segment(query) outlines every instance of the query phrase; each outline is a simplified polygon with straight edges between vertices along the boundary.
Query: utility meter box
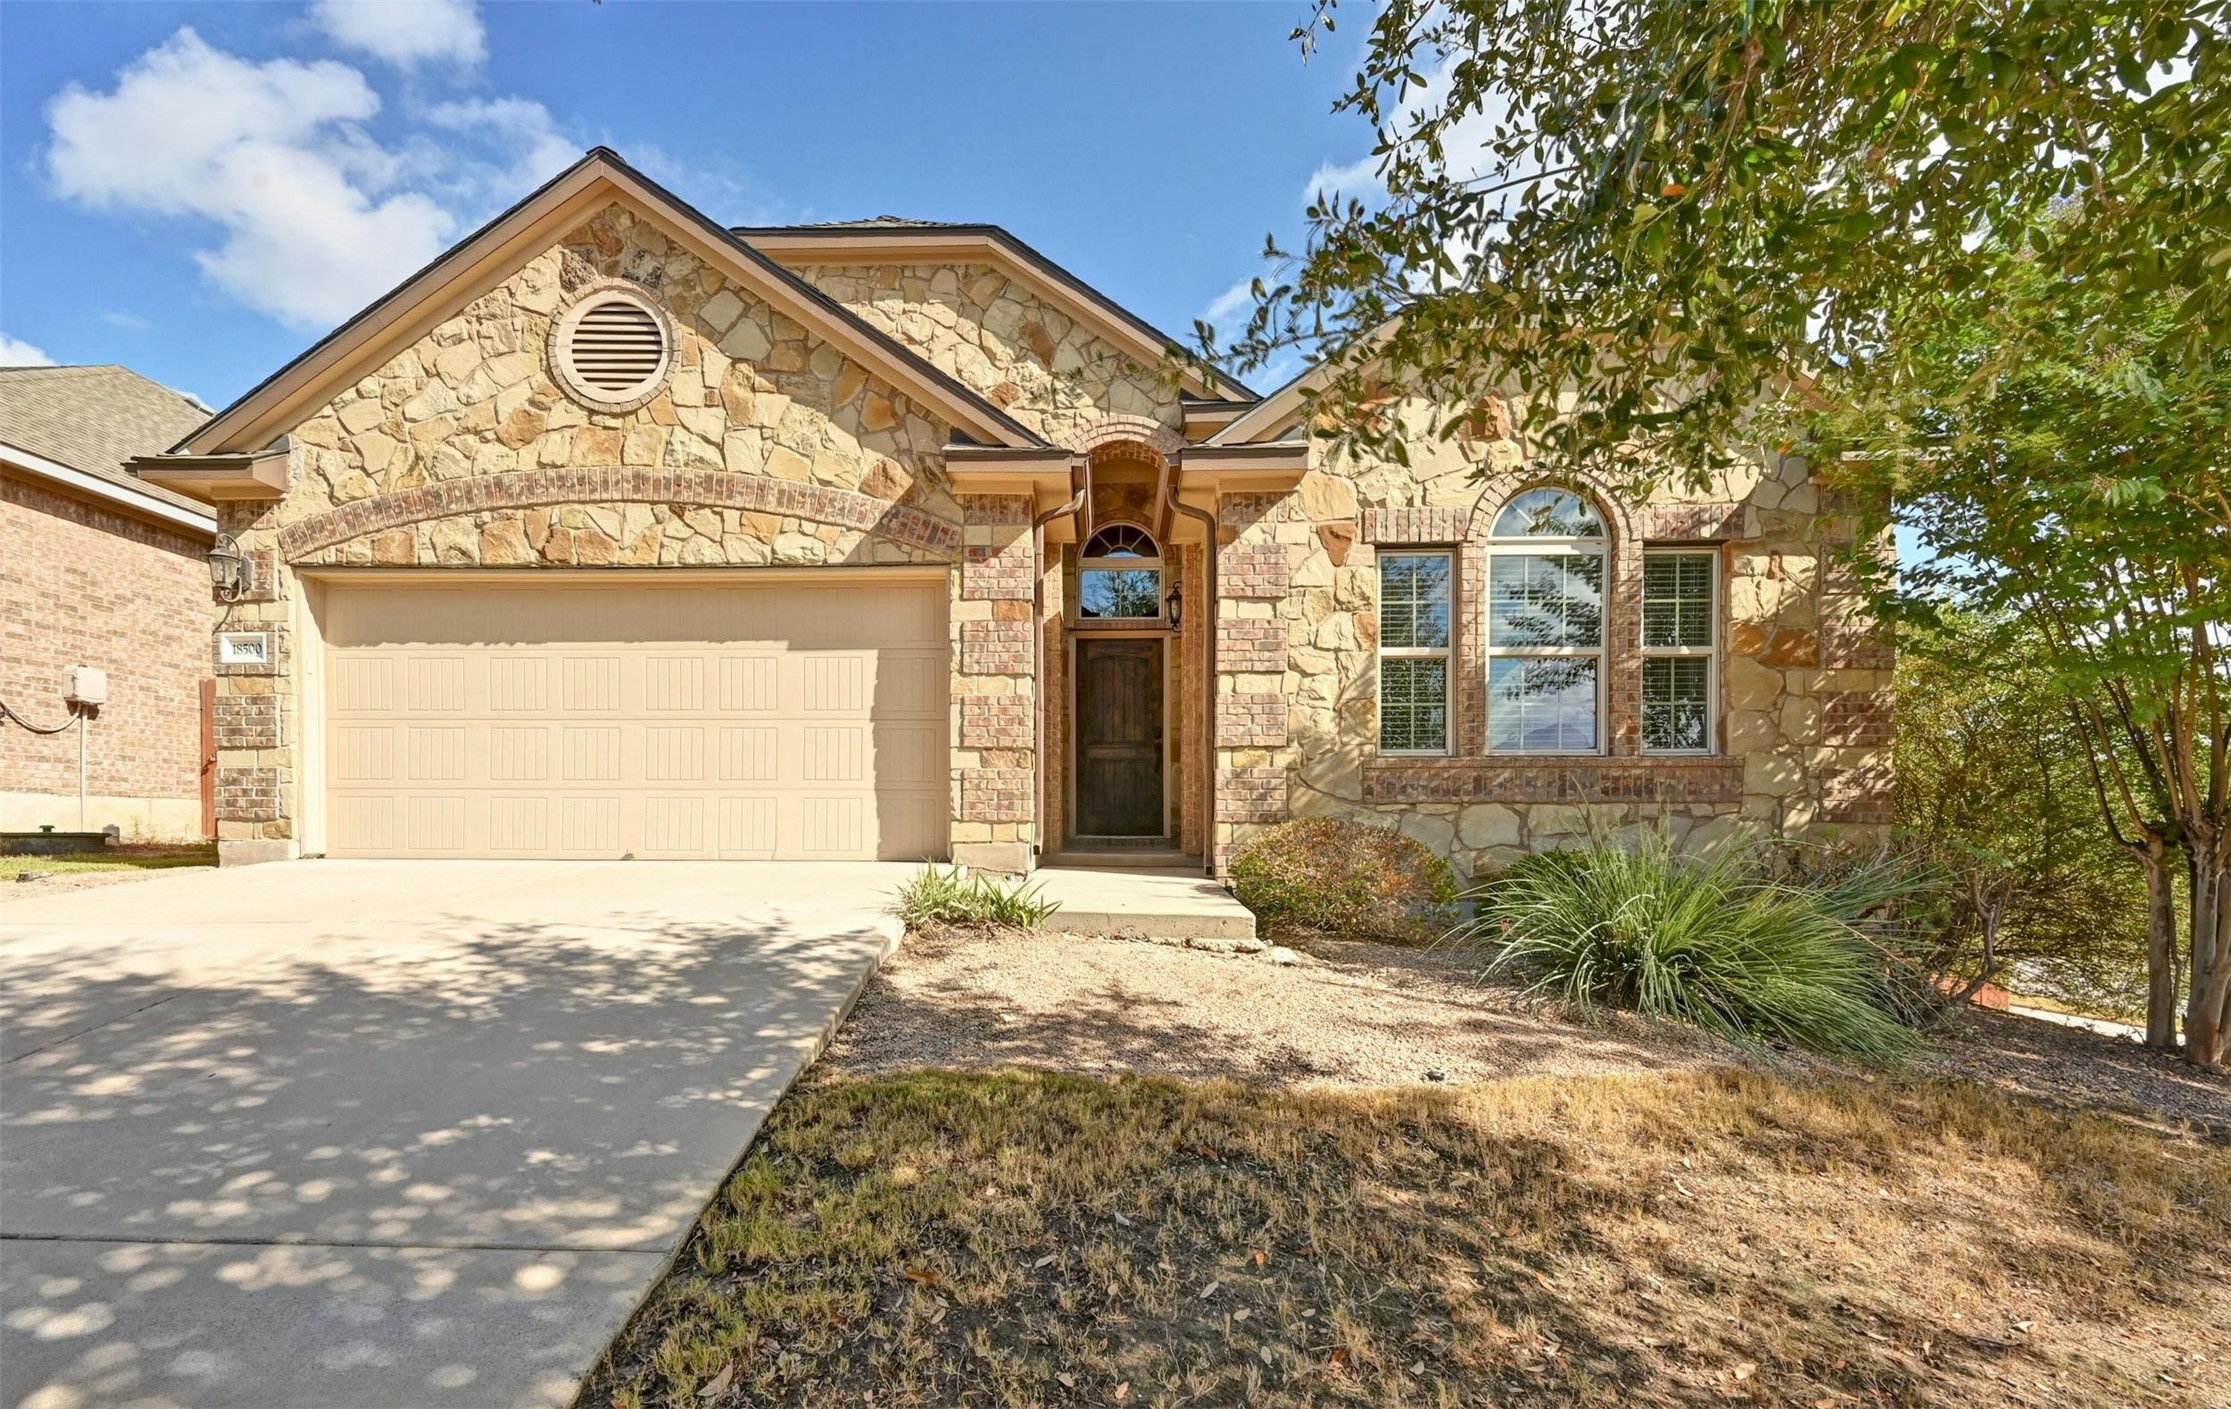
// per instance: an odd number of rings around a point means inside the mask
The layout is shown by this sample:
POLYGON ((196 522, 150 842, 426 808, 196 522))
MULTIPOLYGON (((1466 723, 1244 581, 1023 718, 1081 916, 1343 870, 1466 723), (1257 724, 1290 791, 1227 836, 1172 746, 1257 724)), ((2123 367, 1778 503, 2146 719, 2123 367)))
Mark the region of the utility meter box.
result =
POLYGON ((107 704, 108 686, 105 670, 78 664, 67 671, 65 699, 72 704, 98 707, 107 704))

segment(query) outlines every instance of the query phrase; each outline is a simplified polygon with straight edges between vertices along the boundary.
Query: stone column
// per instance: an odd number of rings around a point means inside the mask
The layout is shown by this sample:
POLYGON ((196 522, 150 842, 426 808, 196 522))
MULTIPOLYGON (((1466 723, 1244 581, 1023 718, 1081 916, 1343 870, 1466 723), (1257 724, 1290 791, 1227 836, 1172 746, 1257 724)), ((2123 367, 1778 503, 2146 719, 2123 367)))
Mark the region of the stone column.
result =
POLYGON ((290 574, 285 574, 274 546, 276 506, 257 503, 219 504, 219 528, 235 536, 252 565, 253 585, 238 601, 218 604, 214 634, 246 633, 265 637, 264 660, 253 663, 227 663, 218 655, 214 635, 210 646, 217 680, 214 707, 216 734, 215 808, 220 865, 234 865, 293 858, 299 851, 300 784, 296 743, 302 735, 297 690, 299 649, 290 574))
POLYGON ((1031 498, 1019 495, 963 495, 959 497, 964 519, 962 560, 954 576, 951 621, 954 665, 952 858, 956 862, 990 870, 1019 873, 1030 870, 1038 840, 1034 817, 1036 778, 1034 748, 1031 498))
POLYGON ((1262 828, 1289 816, 1287 773, 1294 760, 1290 742, 1288 703, 1291 687, 1281 635, 1305 607, 1292 593, 1293 558, 1313 541, 1309 525, 1291 514, 1286 494, 1226 495, 1219 504, 1220 537, 1217 629, 1220 641, 1212 742, 1216 783, 1214 849, 1218 873, 1227 869, 1231 853, 1262 828))

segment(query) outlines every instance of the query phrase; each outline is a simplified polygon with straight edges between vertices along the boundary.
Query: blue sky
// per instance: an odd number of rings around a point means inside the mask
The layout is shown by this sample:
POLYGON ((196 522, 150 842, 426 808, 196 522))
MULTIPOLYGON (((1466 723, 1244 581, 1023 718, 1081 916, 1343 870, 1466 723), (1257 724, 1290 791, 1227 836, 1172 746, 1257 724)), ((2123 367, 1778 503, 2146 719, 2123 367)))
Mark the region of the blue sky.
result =
POLYGON ((605 143, 725 223, 782 223, 891 214, 1000 223, 1154 323, 1176 334, 1259 271, 1264 234, 1298 237, 1307 192, 1369 151, 1366 126, 1328 110, 1352 71, 1356 37, 1344 32, 1306 64, 1288 34, 1308 13, 1301 3, 779 5, 349 0, 248 4, 65 4, 10 0, 0 17, 0 361, 119 362, 220 406, 589 146, 605 143))

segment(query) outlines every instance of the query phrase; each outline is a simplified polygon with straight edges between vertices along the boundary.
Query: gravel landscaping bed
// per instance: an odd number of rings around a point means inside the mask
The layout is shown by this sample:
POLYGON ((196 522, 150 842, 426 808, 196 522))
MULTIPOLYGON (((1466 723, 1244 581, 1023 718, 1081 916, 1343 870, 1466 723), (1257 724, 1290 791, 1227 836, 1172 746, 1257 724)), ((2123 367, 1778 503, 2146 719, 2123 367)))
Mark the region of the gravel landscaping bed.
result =
MULTIPOLYGON (((1322 940, 1296 944, 1288 955, 1221 953, 1170 943, 1051 933, 916 932, 871 983, 821 1066, 832 1075, 869 1075, 926 1067, 978 1070, 1033 1068, 1099 1075, 1124 1071, 1194 1080, 1227 1078, 1276 1087, 1368 1087, 1439 1081, 1464 1083, 1527 1075, 1578 1076, 1742 1066, 1788 1074, 1842 1068, 1802 1053, 1750 1050, 1680 1027, 1612 1012, 1584 1022, 1525 999, 1508 983, 1481 979, 1477 958, 1459 951, 1322 940)), ((2191 1124, 2231 1136, 2231 1083, 2119 1039, 2029 1019, 1976 1011, 1936 1037, 1911 1074, 1972 1079, 2047 1102, 2107 1109, 2152 1123, 2191 1124)))

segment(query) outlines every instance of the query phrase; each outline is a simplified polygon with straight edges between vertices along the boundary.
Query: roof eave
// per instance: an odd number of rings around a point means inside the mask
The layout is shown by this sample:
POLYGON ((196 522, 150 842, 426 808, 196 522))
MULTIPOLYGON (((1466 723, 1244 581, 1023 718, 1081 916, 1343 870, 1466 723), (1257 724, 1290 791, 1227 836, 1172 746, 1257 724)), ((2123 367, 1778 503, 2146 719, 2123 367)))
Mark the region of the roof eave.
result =
POLYGON ((155 495, 11 445, 0 443, 0 463, 33 477, 95 497, 137 515, 152 518, 174 526, 214 536, 217 527, 214 514, 199 507, 175 504, 155 495))

